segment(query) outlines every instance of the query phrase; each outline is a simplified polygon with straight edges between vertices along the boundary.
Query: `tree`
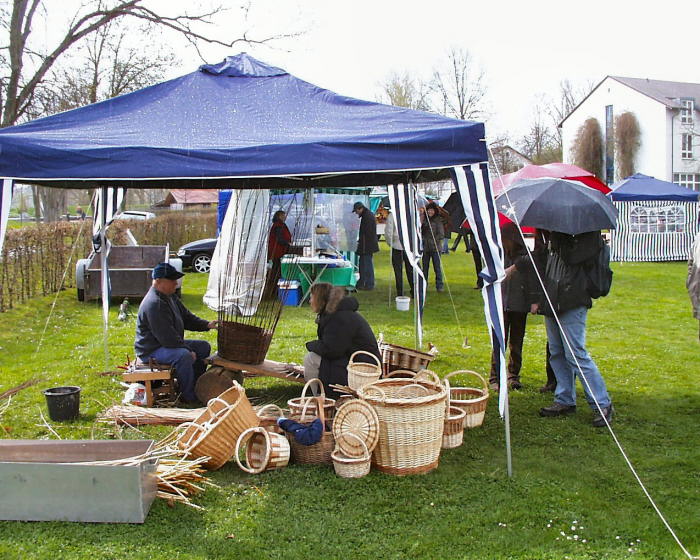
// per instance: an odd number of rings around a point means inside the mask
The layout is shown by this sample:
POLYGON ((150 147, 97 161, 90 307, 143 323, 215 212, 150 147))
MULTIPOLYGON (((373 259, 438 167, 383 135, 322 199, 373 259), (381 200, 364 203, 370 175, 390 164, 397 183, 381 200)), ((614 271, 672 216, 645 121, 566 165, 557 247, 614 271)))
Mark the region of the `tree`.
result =
POLYGON ((428 93, 426 84, 422 80, 411 78, 407 72, 400 74, 394 73, 389 76, 385 82, 381 85, 383 94, 391 105, 413 109, 428 111, 430 107, 429 106, 427 97, 428 93))
POLYGON ((561 150, 557 142, 555 133, 553 132, 546 119, 546 111, 544 107, 545 101, 543 97, 534 107, 530 126, 528 132, 520 139, 519 143, 520 151, 536 164, 540 165, 557 161, 561 161, 561 150))
POLYGON ((604 152, 601 128, 597 119, 593 118, 588 118, 580 127, 573 142, 573 156, 574 164, 592 173, 598 177, 603 177, 603 158, 604 152))
POLYGON ((431 105, 436 112, 462 120, 476 119, 485 116, 486 112, 485 105, 486 88, 485 83, 485 72, 476 63, 468 50, 451 48, 447 56, 447 64, 434 70, 429 84, 429 88, 434 98, 431 105))
POLYGON ((622 179, 630 176, 634 174, 635 170, 634 162, 640 145, 640 130, 638 121, 634 113, 627 111, 622 113, 615 118, 614 128, 615 146, 617 154, 618 168, 618 179, 622 179))
POLYGON ((560 150, 563 150, 562 141, 562 132, 559 126, 562 121, 567 117, 582 100, 590 94, 594 87, 594 83, 588 82, 582 85, 576 85, 566 78, 559 83, 559 88, 558 97, 550 100, 547 107, 547 113, 551 120, 551 124, 555 132, 555 139, 560 150))

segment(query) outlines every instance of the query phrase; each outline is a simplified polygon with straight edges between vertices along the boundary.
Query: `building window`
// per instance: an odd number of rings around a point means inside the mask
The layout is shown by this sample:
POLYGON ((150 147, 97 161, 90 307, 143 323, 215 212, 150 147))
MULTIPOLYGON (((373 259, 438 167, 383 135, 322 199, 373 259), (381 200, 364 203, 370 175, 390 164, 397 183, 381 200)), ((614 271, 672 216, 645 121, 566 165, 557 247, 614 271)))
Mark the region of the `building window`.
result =
POLYGON ((606 183, 609 185, 614 182, 614 121, 613 106, 609 105, 605 107, 605 114, 606 118, 605 125, 605 140, 606 144, 605 149, 605 165, 606 183))
POLYGON ((681 99, 681 109, 680 113, 681 117, 681 123, 686 124, 693 124, 694 100, 692 99, 681 99))
POLYGON ((673 182, 680 186, 682 186, 696 191, 700 191, 700 174, 686 173, 673 173, 673 182))
POLYGON ((633 233, 681 233, 685 232, 686 215, 684 206, 680 205, 673 205, 665 207, 655 207, 637 206, 633 207, 630 213, 630 228, 633 233))
POLYGON ((685 133, 681 135, 681 159, 693 159, 693 139, 692 134, 685 133))

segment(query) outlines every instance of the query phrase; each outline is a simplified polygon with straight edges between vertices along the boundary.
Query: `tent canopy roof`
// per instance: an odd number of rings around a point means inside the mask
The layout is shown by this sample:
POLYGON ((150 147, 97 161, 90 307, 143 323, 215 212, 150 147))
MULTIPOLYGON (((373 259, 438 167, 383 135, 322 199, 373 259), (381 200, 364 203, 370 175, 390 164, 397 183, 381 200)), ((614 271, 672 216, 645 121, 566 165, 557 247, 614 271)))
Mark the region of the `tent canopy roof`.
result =
POLYGON ((609 195, 613 201, 632 201, 655 200, 682 201, 697 202, 699 193, 690 189, 665 181, 639 173, 637 173, 620 181, 612 186, 613 190, 609 195))
POLYGON ((158 187, 175 182, 181 187, 297 187, 362 186, 404 180, 406 171, 432 170, 414 174, 414 180, 435 180, 448 167, 486 161, 484 124, 345 97, 313 85, 242 53, 215 65, 203 65, 193 73, 102 102, 0 130, 0 175, 24 182, 76 188, 103 185, 158 187))

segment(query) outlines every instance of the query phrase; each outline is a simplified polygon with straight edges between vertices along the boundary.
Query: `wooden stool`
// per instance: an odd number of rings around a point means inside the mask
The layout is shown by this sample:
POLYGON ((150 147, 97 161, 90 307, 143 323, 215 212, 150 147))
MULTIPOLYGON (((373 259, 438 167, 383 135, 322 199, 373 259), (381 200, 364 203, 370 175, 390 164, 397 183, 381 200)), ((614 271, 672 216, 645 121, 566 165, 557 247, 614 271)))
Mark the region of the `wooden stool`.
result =
POLYGON ((155 396, 166 395, 170 396, 173 400, 175 399, 174 380, 174 369, 171 365, 157 363, 151 360, 148 364, 138 361, 131 364, 129 368, 122 375, 123 381, 131 383, 143 383, 145 387, 146 399, 146 406, 153 407, 155 396), (152 387, 152 381, 160 381, 163 383, 158 387, 152 387))

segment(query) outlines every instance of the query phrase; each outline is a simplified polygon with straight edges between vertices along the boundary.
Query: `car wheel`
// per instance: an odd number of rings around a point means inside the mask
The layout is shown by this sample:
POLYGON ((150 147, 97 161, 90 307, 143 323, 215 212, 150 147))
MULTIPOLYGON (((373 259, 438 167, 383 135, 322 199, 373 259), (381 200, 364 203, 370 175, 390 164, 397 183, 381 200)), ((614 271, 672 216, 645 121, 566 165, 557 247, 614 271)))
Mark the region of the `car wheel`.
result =
POLYGON ((211 266, 211 256, 206 254, 198 254, 193 258, 192 263, 192 267, 195 272, 204 273, 209 273, 211 266))
POLYGON ((85 301, 85 290, 80 288, 77 288, 77 297, 78 301, 82 302, 85 301))

